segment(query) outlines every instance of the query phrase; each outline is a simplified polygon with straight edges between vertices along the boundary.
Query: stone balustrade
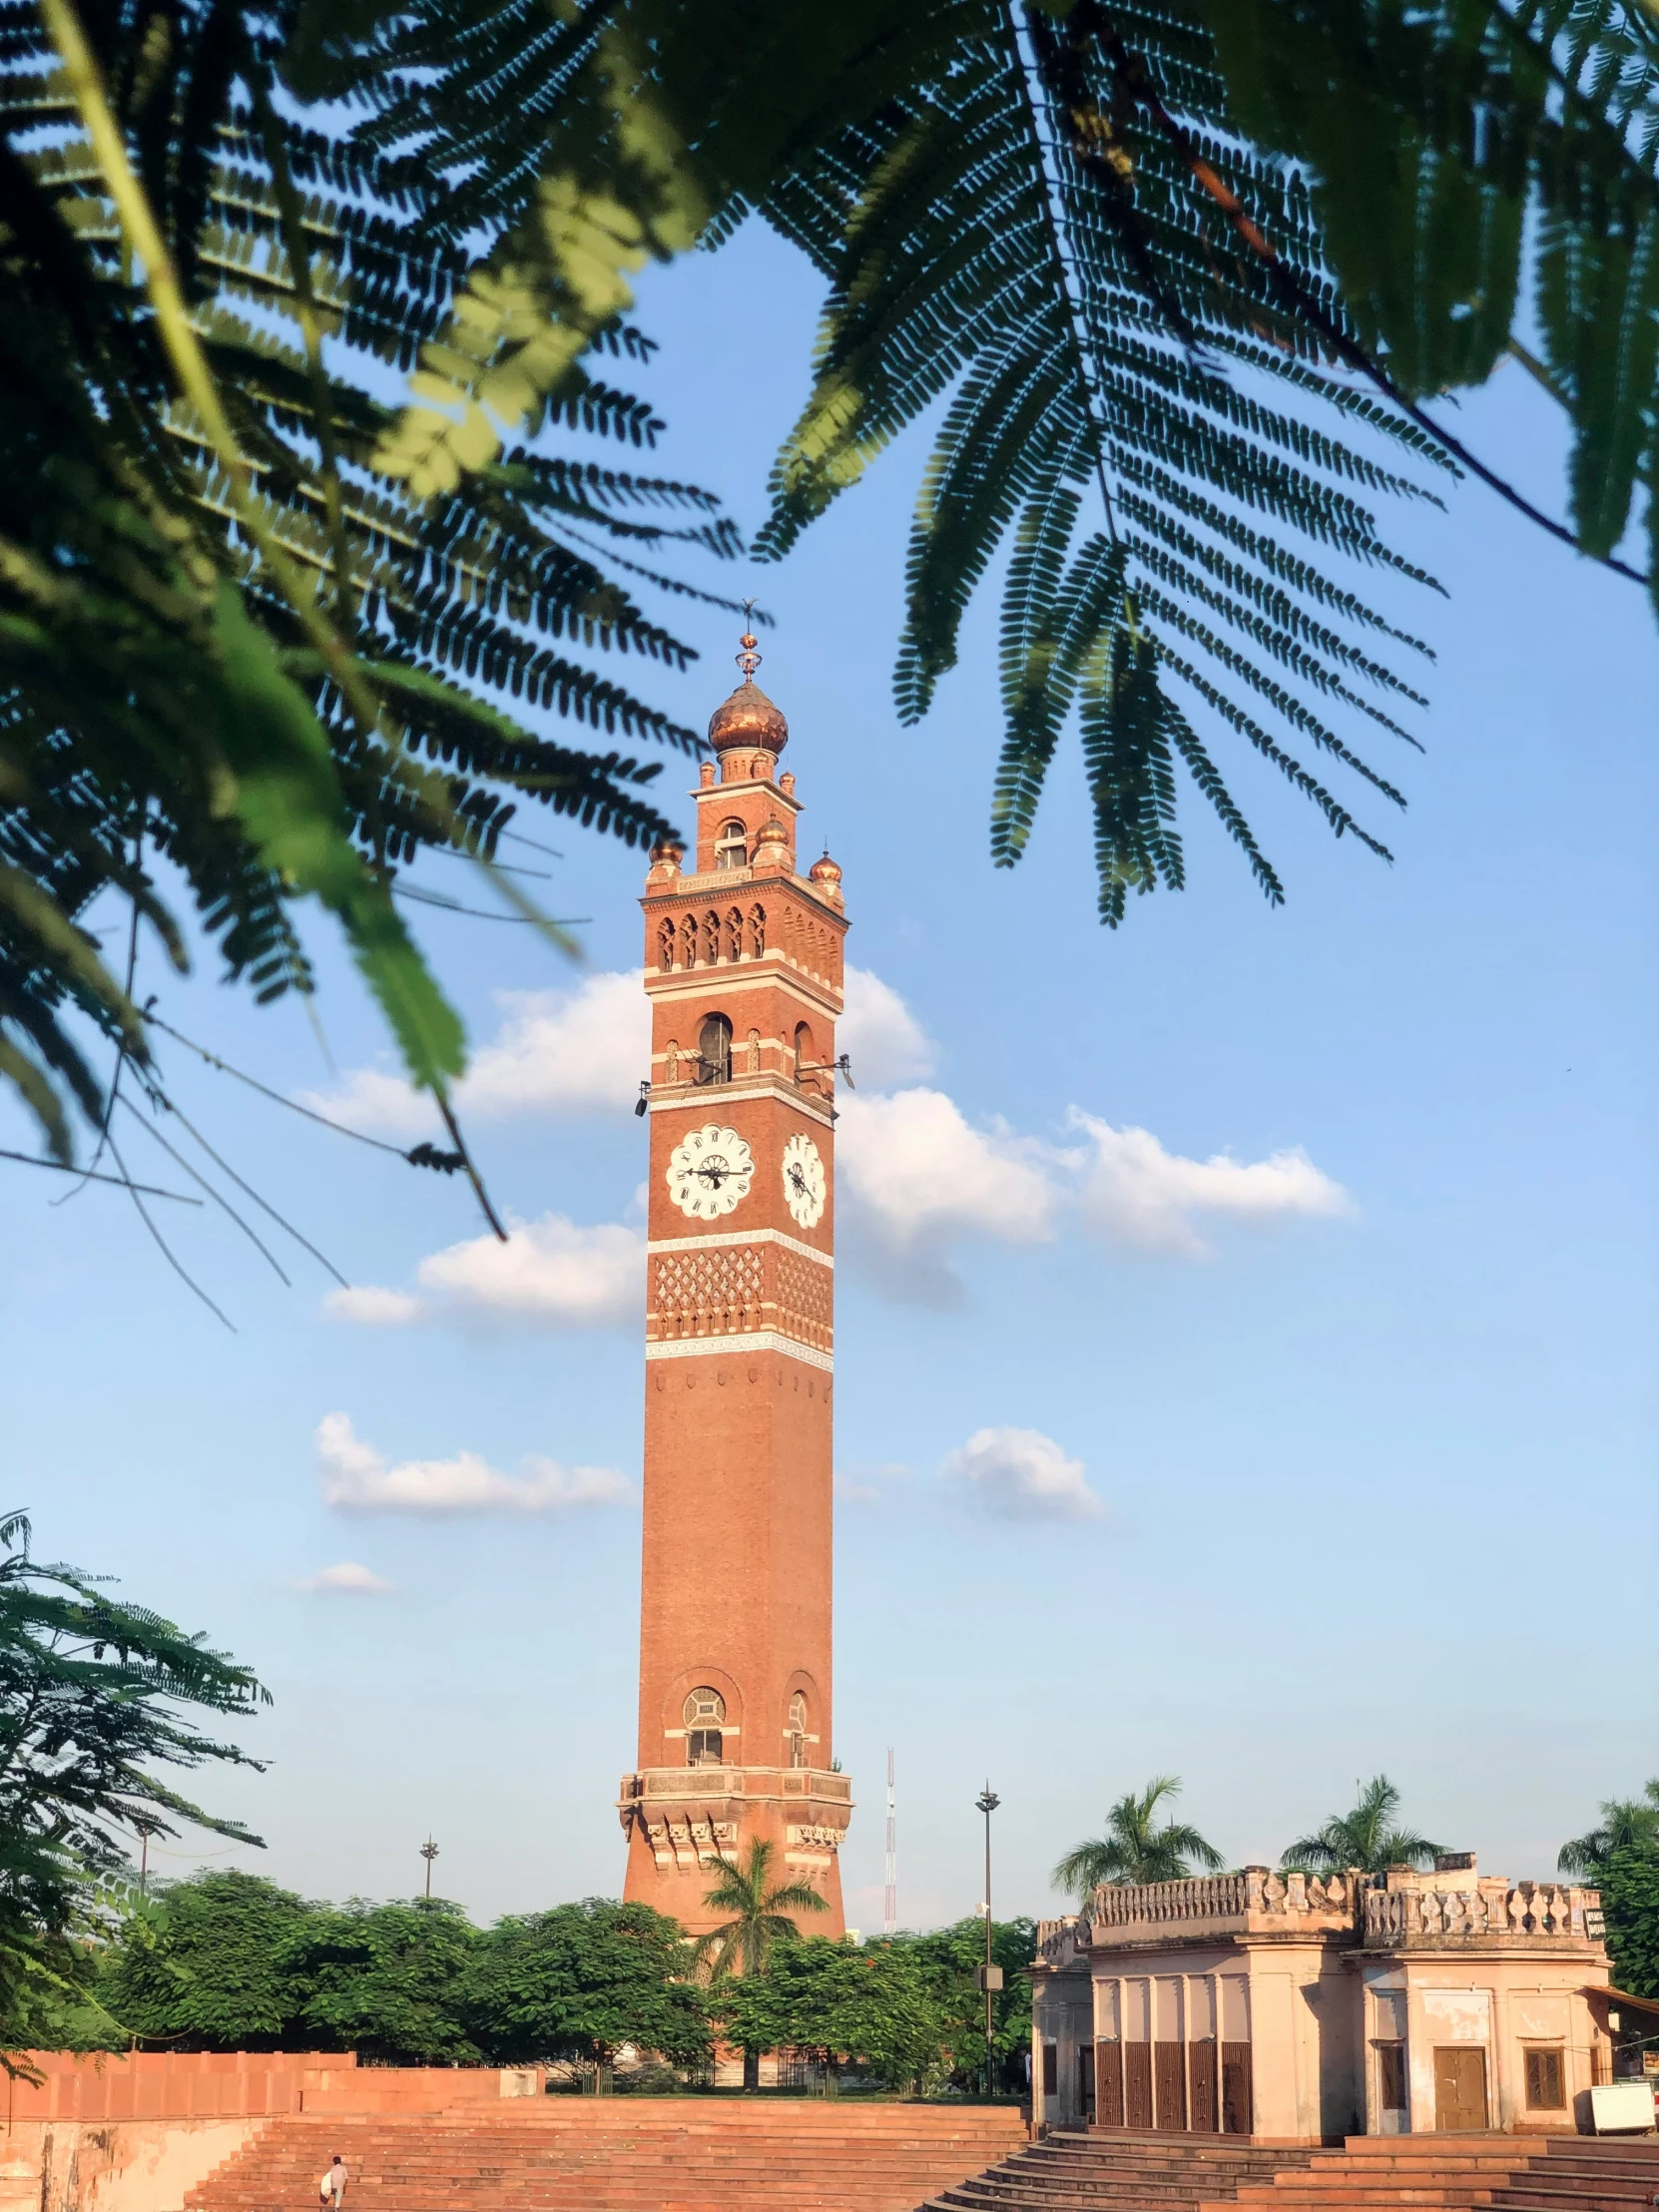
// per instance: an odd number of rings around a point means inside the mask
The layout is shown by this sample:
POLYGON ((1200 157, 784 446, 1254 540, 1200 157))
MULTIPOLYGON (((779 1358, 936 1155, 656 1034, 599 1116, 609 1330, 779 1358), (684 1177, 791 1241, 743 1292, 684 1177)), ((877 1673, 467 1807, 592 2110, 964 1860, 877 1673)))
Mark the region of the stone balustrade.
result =
POLYGON ((1585 1914, 1599 1912, 1599 1892, 1553 1884, 1488 1880, 1468 1890, 1405 1886, 1367 1891, 1364 1898, 1364 1935, 1367 1945, 1393 1947, 1415 1941, 1441 1943, 1447 1937, 1485 1937, 1594 1941, 1585 1914))
POLYGON ((1364 1876, 1351 1872, 1322 1877, 1278 1872, 1256 1865, 1234 1873, 1146 1885, 1099 1885, 1088 1910, 1096 1941, 1107 1939, 1107 1931, 1145 1926, 1168 1929, 1176 1924, 1248 1926, 1266 1920, 1288 1924, 1353 1925, 1364 1876))

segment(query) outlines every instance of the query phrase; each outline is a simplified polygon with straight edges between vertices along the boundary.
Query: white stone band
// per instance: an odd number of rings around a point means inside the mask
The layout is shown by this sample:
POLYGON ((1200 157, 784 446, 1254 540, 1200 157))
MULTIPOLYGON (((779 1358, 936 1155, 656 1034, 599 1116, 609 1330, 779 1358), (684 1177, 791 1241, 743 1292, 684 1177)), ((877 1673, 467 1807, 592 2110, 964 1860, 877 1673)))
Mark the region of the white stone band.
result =
POLYGON ((752 1081, 740 1077, 719 1085, 678 1086, 674 1091, 648 1098, 649 1113, 687 1112, 705 1116, 730 1101, 773 1098, 791 1106, 826 1129, 832 1129, 835 1116, 831 1108, 801 1093, 788 1079, 781 1075, 770 1078, 757 1078, 752 1081))
POLYGON ((762 1228, 746 1232, 711 1233, 707 1235, 649 1241, 647 1249, 651 1255, 686 1251, 729 1248, 768 1243, 776 1244, 832 1271, 834 1264, 832 1256, 818 1250, 777 1229, 762 1228))
POLYGON ((777 1331, 760 1332, 648 1342, 645 1348, 646 1362, 702 1356, 721 1355, 737 1358, 756 1352, 776 1352, 785 1354, 826 1373, 833 1373, 833 1357, 777 1331))

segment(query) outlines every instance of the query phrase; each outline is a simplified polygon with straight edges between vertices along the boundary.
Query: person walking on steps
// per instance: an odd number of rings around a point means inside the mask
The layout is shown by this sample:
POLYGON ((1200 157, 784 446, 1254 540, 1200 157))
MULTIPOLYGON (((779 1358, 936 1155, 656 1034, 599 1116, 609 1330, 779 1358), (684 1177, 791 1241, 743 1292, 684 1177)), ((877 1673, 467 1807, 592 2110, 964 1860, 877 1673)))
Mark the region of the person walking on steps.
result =
POLYGON ((319 2183, 319 2204, 322 2212, 340 2212, 346 2187, 347 2175, 345 2163, 341 2155, 336 2153, 319 2183))

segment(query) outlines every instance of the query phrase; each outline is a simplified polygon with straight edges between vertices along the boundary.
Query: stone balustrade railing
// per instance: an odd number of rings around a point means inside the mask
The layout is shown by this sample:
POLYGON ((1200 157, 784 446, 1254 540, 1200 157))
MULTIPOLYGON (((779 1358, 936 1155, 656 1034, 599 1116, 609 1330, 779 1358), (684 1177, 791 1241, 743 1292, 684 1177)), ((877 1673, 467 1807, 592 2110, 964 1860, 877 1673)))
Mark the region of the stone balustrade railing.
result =
POLYGON ((1257 1917, 1282 1918, 1293 1923, 1311 1916, 1353 1920, 1359 1887, 1365 1878, 1342 1872, 1325 1877, 1278 1873, 1264 1867, 1250 1867, 1235 1873, 1147 1885, 1101 1885, 1094 1894, 1089 1916, 1097 1932, 1132 1925, 1228 1921, 1241 1922, 1257 1917))
POLYGON ((1585 1914, 1600 1912, 1598 1891, 1543 1883, 1507 1883, 1492 1880, 1470 1890, 1442 1891, 1407 1888, 1367 1891, 1364 1900, 1364 1937, 1369 1944, 1382 1945, 1449 1936, 1552 1937, 1593 1941, 1585 1914))
POLYGON ((1037 1931, 1037 1950, 1039 1956, 1051 1962, 1057 1961, 1069 1946, 1075 1946, 1079 1932, 1079 1923, 1074 1915, 1065 1918, 1039 1921, 1037 1931))

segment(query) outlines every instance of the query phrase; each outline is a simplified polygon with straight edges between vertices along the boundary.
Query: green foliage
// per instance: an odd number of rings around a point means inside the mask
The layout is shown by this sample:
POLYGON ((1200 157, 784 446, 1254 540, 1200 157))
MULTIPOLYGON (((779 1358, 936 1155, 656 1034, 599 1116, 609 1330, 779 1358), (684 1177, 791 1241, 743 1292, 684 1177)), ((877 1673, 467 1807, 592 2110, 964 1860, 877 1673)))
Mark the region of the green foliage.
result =
MULTIPOLYGON (((0 443, 0 1066, 61 1158, 70 1150, 70 1101, 95 1120, 102 1106, 77 1015, 142 1063, 146 1039, 131 996, 78 918, 112 892, 181 967, 185 941, 160 894, 163 876, 181 877, 228 970, 264 1000, 311 985, 298 905, 312 899, 336 918, 417 1082, 441 1092, 463 1063, 462 1033, 402 923, 399 873, 425 849, 467 854, 486 868, 515 806, 528 801, 634 842, 665 830, 638 742, 692 747, 694 736, 589 665, 594 647, 681 669, 689 651, 642 607, 616 572, 673 585, 642 563, 672 540, 724 555, 736 542, 707 495, 672 481, 515 443, 433 499, 375 468, 399 374, 446 325, 467 268, 459 246, 428 225, 394 165, 295 111, 278 72, 305 57, 296 0, 258 10, 231 0, 89 0, 83 18, 68 1, 0 0, 0 376, 8 392, 0 443), (608 741, 596 752, 555 741, 536 726, 558 714, 608 741)), ((640 445, 662 427, 637 399, 567 362, 562 419, 640 445)), ((581 340, 613 355, 647 350, 639 334, 601 317, 581 340)))
POLYGON ((110 2018, 130 2035, 179 2047, 230 2051, 291 2048, 302 2040, 303 1987, 294 1974, 290 1955, 306 1930, 310 1910, 299 1897, 263 1878, 231 1871, 206 1873, 168 1887, 127 1914, 97 1990, 110 2018))
POLYGON ((407 2065, 478 2064, 485 2054, 463 2018, 464 1989, 482 1939, 460 1906, 436 1899, 376 1905, 356 1900, 336 1909, 312 1908, 284 1956, 284 1966, 304 1992, 301 2016, 312 2046, 355 2049, 363 2061, 407 2065))
POLYGON ((1652 1842, 1616 1844, 1598 1873, 1613 1982, 1634 1996, 1659 2000, 1659 1845, 1652 1842))
MULTIPOLYGON (((984 1921, 971 1917, 934 1932, 899 1935, 889 1940, 913 1959, 944 2022, 943 2051, 952 2084, 969 2089, 985 2079, 984 1997, 974 1984, 974 1970, 985 1960, 984 1921)), ((1036 1924, 1026 1917, 992 1924, 992 1959, 1003 1969, 1004 1987, 992 1995, 992 2084, 1016 2088, 1022 2084, 1022 2060, 1030 2045, 1032 1994, 1030 1968, 1036 1953, 1036 1924)))
POLYGON ((1281 1866, 1323 1873, 1355 1868, 1377 1876, 1392 1865, 1423 1866, 1447 1848, 1395 1823, 1401 1794, 1384 1774, 1359 1788, 1357 1803, 1349 1813, 1330 1817, 1316 1832, 1290 1845, 1281 1856, 1281 1866))
POLYGON ((732 1916, 724 1925, 699 1937, 695 1946, 696 1961, 706 1967, 712 1980, 719 1981, 735 1970, 748 1974, 764 1974, 774 1944, 797 1935, 795 1914, 826 1912, 826 1900, 809 1883, 790 1881, 775 1884, 771 1876, 776 1847, 769 1841, 759 1838, 751 1842, 744 1862, 721 1861, 721 1872, 703 1900, 707 1910, 732 1916))
POLYGON ((878 2086, 906 2089, 936 2073, 947 2052, 953 2024, 932 1977, 910 1944, 892 1941, 857 1944, 819 1937, 778 1941, 764 1973, 734 1976, 722 1984, 716 2000, 726 2037, 747 2050, 794 2049, 827 2063, 847 2058, 864 2066, 878 2086))
POLYGON ((55 2038, 50 2024, 84 2008, 96 1961, 91 1945, 101 1929, 92 1884, 125 1875, 132 1841, 142 1832, 173 1837, 184 1823, 257 1845, 246 1828, 198 1808, 166 1778, 218 1764, 259 1766, 235 1745, 202 1734, 191 1711, 247 1719, 268 1699, 253 1673, 151 1610, 122 1603, 78 1568, 34 1562, 29 1520, 15 1513, 0 1521, 0 2042, 10 2048, 55 2038))
POLYGON ((1659 1851, 1659 1777, 1646 1783, 1639 1799, 1604 1801, 1600 1807, 1601 1821, 1595 1829, 1562 1845, 1558 1858, 1558 1871, 1593 1879, 1599 1876, 1614 1852, 1627 1847, 1659 1851))
POLYGON ((1080 1844, 1057 1864, 1051 1877, 1056 1887, 1084 1900, 1102 1883, 1133 1884, 1184 1879, 1196 1868, 1217 1872, 1225 1862, 1191 1824, 1172 1822, 1156 1825, 1157 1808, 1180 1793, 1178 1777, 1154 1777, 1141 1794, 1128 1793, 1108 1810, 1103 1835, 1080 1844))
POLYGON ((502 1919, 483 1936, 468 1964, 463 2003, 471 2034, 490 2058, 506 2064, 577 2058, 608 2062, 620 2046, 631 2043, 681 2065, 700 2063, 709 2055, 709 2031, 700 1993, 692 1981, 692 1956, 677 1923, 646 1906, 590 1899, 536 1914, 502 1919))
POLYGON ((1263 147, 1290 157, 1306 170, 1329 261, 1356 328, 1402 388, 1420 395, 1482 380, 1513 350, 1567 411, 1573 437, 1569 476, 1572 525, 1584 550, 1606 556, 1620 543, 1642 492, 1651 570, 1659 518, 1653 495, 1659 446, 1659 36, 1650 10, 1609 0, 1524 0, 1517 7, 1465 0, 1209 0, 1205 9, 1244 124, 1263 147), (1541 331, 1542 363, 1519 345, 1529 310, 1541 331))
POLYGON ((1382 541, 1373 503, 1419 493, 1386 454, 1437 466, 1441 450, 1395 409, 1358 390, 1222 214, 1193 165, 1198 155, 1274 240, 1284 272, 1328 300, 1320 235, 1300 176, 1246 144, 1199 0, 1103 11, 1091 0, 1007 9, 988 0, 852 0, 832 10, 741 0, 594 0, 546 29, 520 6, 421 0, 329 45, 319 81, 378 106, 364 142, 404 150, 405 178, 463 179, 429 191, 426 216, 456 243, 482 229, 490 239, 393 442, 410 471, 462 482, 482 402, 534 422, 597 315, 624 310, 638 266, 729 235, 753 212, 806 252, 830 287, 808 401, 777 463, 761 551, 776 558, 924 413, 937 421, 910 542, 895 696, 904 720, 922 716, 956 657, 962 616, 1002 546, 1014 545, 1003 610, 1004 747, 991 826, 995 859, 1019 859, 1063 725, 1076 704, 1093 804, 1102 919, 1120 921, 1129 895, 1184 879, 1175 808, 1182 771, 1214 809, 1271 899, 1283 895, 1198 725, 1238 738, 1312 800, 1335 830, 1383 849, 1301 755, 1310 748, 1393 805, 1400 795, 1344 734, 1358 722, 1400 739, 1396 709, 1421 702, 1381 656, 1416 645, 1339 580, 1333 561, 1424 579, 1382 541))

